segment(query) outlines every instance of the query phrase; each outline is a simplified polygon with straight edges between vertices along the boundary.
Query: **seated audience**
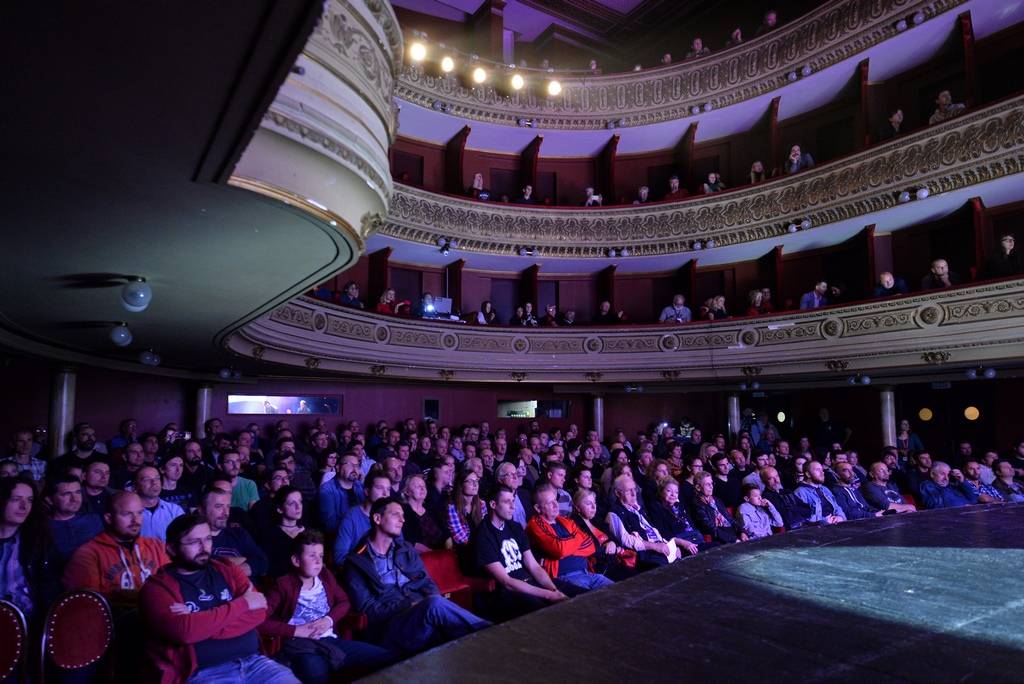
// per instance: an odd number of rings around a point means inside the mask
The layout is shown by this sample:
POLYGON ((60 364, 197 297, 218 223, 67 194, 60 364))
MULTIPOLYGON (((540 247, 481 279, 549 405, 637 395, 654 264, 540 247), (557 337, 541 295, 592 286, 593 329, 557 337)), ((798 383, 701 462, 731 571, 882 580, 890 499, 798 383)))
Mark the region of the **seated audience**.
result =
POLYGON ((812 290, 802 295, 799 307, 802 310, 814 309, 830 305, 828 282, 819 279, 812 290))
POLYGON ((421 295, 420 301, 413 311, 413 315, 418 318, 428 319, 435 318, 439 316, 434 303, 434 299, 432 293, 426 292, 421 295))
POLYGON ((793 145, 791 149, 785 165, 785 173, 792 174, 815 167, 815 162, 810 153, 802 152, 800 145, 793 145))
POLYGON ((221 558, 239 567, 246 576, 260 578, 267 573, 267 557, 243 527, 229 525, 231 495, 224 489, 214 487, 208 490, 202 497, 199 510, 211 531, 213 540, 212 554, 214 558, 221 558))
POLYGON ((322 535, 314 530, 300 532, 291 542, 289 557, 290 567, 267 592, 267 618, 258 628, 260 635, 284 640, 278 658, 289 665, 302 684, 328 684, 332 675, 352 669, 360 673, 384 666, 395 658, 390 651, 372 644, 340 638, 335 631, 336 623, 348 614, 350 607, 348 598, 324 562, 324 543, 322 535))
POLYGON ((409 313, 411 305, 410 300, 398 300, 394 289, 388 288, 380 296, 376 309, 378 313, 393 315, 404 315, 409 313))
POLYGON ((63 584, 66 589, 86 589, 95 591, 105 596, 118 613, 135 608, 139 592, 146 580, 169 561, 162 540, 141 536, 143 506, 138 494, 118 490, 111 497, 104 518, 104 530, 74 551, 64 569, 63 584))
POLYGON ((654 567, 673 562, 680 557, 677 545, 669 543, 649 520, 639 501, 639 489, 627 469, 625 473, 616 477, 613 484, 614 501, 607 516, 609 532, 619 547, 630 549, 637 553, 637 560, 640 567, 654 567))
POLYGON ((901 127, 904 119, 904 115, 902 109, 897 109, 889 115, 886 122, 879 130, 877 142, 883 142, 895 138, 902 134, 901 127))
POLYGON ((103 521, 99 514, 83 511, 82 485, 79 479, 69 474, 49 476, 44 492, 44 501, 48 508, 47 526, 50 539, 60 563, 66 562, 75 550, 103 531, 103 521))
POLYGON ((742 524, 733 519, 725 502, 715 495, 715 480, 710 473, 705 472, 696 477, 696 496, 693 504, 696 524, 699 530, 707 537, 711 537, 712 541, 724 544, 747 540, 747 535, 742 529, 742 524))
POLYGON ((569 597, 556 586, 552 579, 536 560, 532 552, 524 530, 513 518, 514 504, 516 496, 511 488, 501 485, 494 490, 488 502, 489 514, 473 533, 477 569, 495 580, 498 588, 493 600, 495 614, 502 619, 507 619, 528 613, 552 603, 564 600, 569 597))
POLYGON ((730 318, 730 315, 726 309, 725 297, 722 295, 716 295, 707 301, 701 311, 701 318, 704 320, 722 320, 730 318))
POLYGON ((997 278, 1010 277, 1024 274, 1024 258, 1015 248, 1015 237, 1013 233, 1003 232, 1000 238, 1000 247, 997 252, 988 259, 983 270, 984 278, 997 278))
POLYGON ((275 524, 268 528, 257 532, 261 547, 267 558, 268 564, 268 577, 278 578, 290 572, 292 567, 291 560, 294 539, 306 529, 301 523, 303 516, 303 502, 300 490, 291 486, 283 486, 273 495, 273 503, 276 516, 275 524))
POLYGON ((590 569, 606 576, 615 581, 627 578, 633 573, 637 557, 635 551, 618 546, 598 516, 598 496, 591 488, 578 488, 573 496, 574 508, 572 519, 580 530, 590 536, 595 546, 595 554, 590 559, 590 569))
POLYGON ((784 488, 781 478, 777 469, 770 466, 762 469, 760 474, 764 487, 762 491, 762 496, 773 504, 783 520, 783 527, 788 530, 798 529, 808 522, 814 513, 813 507, 801 499, 791 490, 784 488))
POLYGON ((362 501, 359 505, 349 509, 340 523, 333 547, 333 558, 336 565, 341 565, 349 553, 371 529, 370 510, 373 502, 379 499, 391 497, 391 484, 389 478, 382 473, 375 473, 371 471, 364 484, 364 495, 362 501))
POLYGON ((527 184, 522 189, 520 197, 515 200, 516 203, 525 204, 537 204, 536 200, 532 197, 533 189, 532 185, 527 184))
POLYGON ((539 322, 536 316, 531 302, 527 302, 523 304, 521 314, 517 308, 517 315, 519 315, 518 324, 513 320, 512 325, 519 325, 525 327, 539 327, 539 322))
POLYGON ((932 262, 930 272, 922 278, 921 285, 921 290, 928 290, 948 288, 960 284, 960 277, 954 272, 950 271, 947 260, 939 258, 932 262))
MULTIPOLYGON (((714 495, 723 501, 725 506, 732 508, 738 506, 742 497, 742 481, 744 474, 741 467, 734 467, 730 461, 730 456, 734 455, 739 459, 744 458, 742 453, 734 449, 730 454, 716 453, 708 457, 713 469, 709 474, 712 480, 714 495)), ((695 481, 696 498, 700 496, 699 487, 695 481)))
POLYGON ((559 318, 556 305, 550 304, 546 307, 544 316, 540 318, 539 325, 542 327, 559 327, 559 318))
POLYGON ((917 508, 912 504, 905 503, 899 489, 889 482, 890 472, 888 466, 883 462, 876 462, 870 467, 869 478, 862 481, 860 487, 860 492, 869 506, 874 509, 882 511, 891 510, 898 512, 913 512, 917 508))
POLYGON ((489 300, 485 300, 481 305, 480 310, 477 312, 476 323, 480 325, 493 325, 497 323, 497 313, 489 300))
POLYGON ((874 293, 874 297, 884 297, 907 294, 909 290, 905 282, 902 278, 895 278, 891 272, 885 271, 880 274, 878 280, 878 284, 875 288, 874 293))
POLYGON ((677 201, 689 196, 688 191, 680 186, 680 178, 676 175, 672 175, 669 180, 669 189, 664 199, 667 201, 677 201))
POLYGON ((482 201, 487 201, 490 197, 490 191, 485 188, 483 174, 481 173, 475 173, 472 183, 467 192, 467 196, 482 201))
POLYGON ((690 59, 702 57, 710 54, 710 49, 704 45, 702 39, 699 37, 695 37, 692 42, 690 49, 687 53, 685 58, 690 59))
POLYGON ((683 323, 691 321, 692 317, 690 309, 685 306, 685 297, 681 294, 675 294, 671 305, 664 308, 659 315, 659 322, 664 323, 683 323))
POLYGON ((0 600, 10 601, 23 612, 29 625, 33 627, 41 623, 61 589, 58 574, 61 561, 44 528, 42 508, 36 500, 34 486, 16 477, 0 478, 0 578, 0 600))
POLYGON ((1004 502, 1004 498, 1000 492, 991 485, 984 483, 981 479, 981 465, 977 461, 969 460, 964 465, 963 472, 964 480, 963 482, 965 489, 969 489, 976 497, 979 504, 996 503, 1000 503, 1004 502))
POLYGON ((596 325, 616 325, 624 322, 625 318, 624 310, 620 310, 616 312, 612 311, 611 303, 606 299, 600 303, 598 312, 593 318, 592 323, 596 325))
POLYGON ((48 466, 46 462, 33 456, 32 452, 34 443, 32 430, 19 430, 13 436, 14 451, 11 457, 0 460, 0 462, 12 462, 16 464, 18 473, 28 472, 35 482, 42 482, 48 466))
POLYGON ((752 163, 749 174, 749 180, 750 184, 755 184, 763 182, 768 179, 765 168, 763 164, 760 160, 757 160, 752 163))
POLYGON ((185 466, 184 457, 179 454, 171 454, 164 459, 160 467, 161 479, 161 499, 179 506, 183 511, 188 512, 194 509, 197 504, 197 493, 180 482, 183 478, 185 466))
POLYGON ((771 289, 766 287, 761 288, 762 300, 760 311, 762 314, 773 313, 775 311, 773 303, 771 289))
POLYGON ((536 514, 531 517, 526 529, 531 548, 536 550, 541 566, 557 586, 568 584, 583 590, 597 589, 613 583, 610 579, 591 570, 588 559, 595 554, 596 547, 590 535, 580 530, 572 519, 560 513, 555 486, 545 482, 536 488, 534 495, 536 514))
POLYGON ((256 629, 266 618, 266 600, 236 564, 213 558, 211 529, 202 516, 189 514, 178 518, 167 529, 167 549, 172 561, 146 582, 139 597, 140 613, 146 628, 145 668, 142 681, 177 682, 238 682, 242 684, 299 684, 288 668, 260 654, 256 629))
POLYGON ((359 457, 353 453, 346 453, 338 463, 336 477, 320 485, 318 498, 320 521, 323 530, 331 534, 336 533, 341 522, 348 510, 362 503, 364 496, 364 489, 362 485, 362 474, 359 457))
POLYGON ((795 495, 803 501, 811 506, 813 512, 807 521, 812 523, 834 524, 846 521, 846 514, 833 495, 824 485, 825 479, 823 466, 821 462, 815 461, 808 461, 804 466, 804 480, 795 488, 795 495))
POLYGON ((949 465, 940 461, 935 461, 930 470, 930 479, 921 483, 920 490, 924 508, 929 509, 959 507, 978 503, 977 494, 969 487, 964 485, 964 477, 961 471, 957 469, 951 469, 949 465))
POLYGON ((456 479, 451 502, 447 508, 447 523, 448 531, 453 543, 458 546, 464 546, 470 543, 472 531, 476 528, 487 515, 487 503, 480 495, 480 476, 474 471, 466 469, 460 473, 456 479))
POLYGON ((706 194, 719 192, 725 189, 726 187, 719 173, 715 172, 710 172, 702 185, 703 191, 706 194))
POLYGON ((755 484, 744 484, 743 489, 743 500, 737 509, 736 516, 737 521, 741 523, 743 532, 747 535, 748 539, 756 539, 771 536, 773 527, 778 528, 784 528, 784 522, 780 514, 773 504, 766 498, 762 497, 761 488, 755 484))
POLYGON ((585 187, 585 197, 582 206, 587 207, 598 206, 602 206, 603 198, 601 194, 595 194, 595 191, 593 187, 585 187))
POLYGON ((406 478, 402 490, 404 522, 402 537, 419 551, 444 548, 449 537, 444 526, 440 524, 426 506, 428 488, 425 477, 421 474, 415 473, 406 478))
POLYGON ((1015 472, 1013 464, 1008 461, 998 461, 993 469, 996 476, 993 485, 1005 501, 1019 503, 1024 501, 1024 483, 1015 478, 1015 472))
POLYGON ((740 27, 736 27, 732 32, 729 39, 726 42, 724 46, 726 49, 740 45, 745 42, 740 27))
POLYGON ((367 639, 392 652, 408 655, 457 638, 491 625, 442 596, 427 572, 419 555, 411 544, 402 539, 403 511, 401 504, 393 498, 385 497, 374 501, 370 508, 371 527, 369 532, 347 558, 342 569, 342 579, 355 610, 366 615, 369 625, 365 633, 367 639))
POLYGON ((777 27, 778 18, 776 10, 772 9, 768 9, 764 14, 762 22, 755 31, 755 38, 773 30, 777 27))
POLYGON ((123 453, 124 464, 112 470, 110 484, 111 489, 132 491, 132 483, 135 473, 145 464, 145 451, 142 443, 137 442, 126 446, 123 453))
POLYGON ((935 101, 936 109, 929 118, 928 123, 930 125, 939 123, 963 114, 967 107, 962 103, 954 103, 952 96, 949 90, 943 90, 938 95, 935 101))
POLYGON ((763 296, 760 289, 748 291, 748 307, 746 311, 746 316, 756 316, 761 314, 761 307, 763 296))
POLYGON ((672 64, 672 59, 671 54, 666 52, 661 56, 660 64, 664 66, 672 64))
POLYGON ((680 555, 695 555, 700 550, 714 546, 714 542, 705 542, 703 535, 696 529, 687 511, 687 506, 685 502, 680 501, 679 483, 670 476, 666 476, 657 481, 657 497, 649 506, 650 521, 666 540, 678 547, 680 555))
POLYGON ((360 291, 356 281, 350 281, 346 283, 340 296, 339 303, 344 306, 360 309, 365 308, 363 302, 359 299, 360 291))
POLYGON ((145 537, 154 537, 163 541, 165 537, 166 528, 175 518, 186 513, 181 507, 162 498, 162 479, 158 469, 149 465, 141 467, 135 474, 134 481, 134 490, 139 496, 143 506, 141 535, 145 537))
POLYGON ((856 480, 856 475, 852 465, 848 462, 840 462, 835 465, 835 470, 838 481, 831 486, 831 490, 848 520, 852 520, 873 517, 880 517, 889 506, 875 508, 867 501, 860 490, 860 485, 856 480))
POLYGON ((574 309, 569 309, 558 317, 558 325, 565 327, 573 326, 577 324, 576 313, 574 309))
POLYGON ((639 188, 638 191, 637 198, 633 200, 632 204, 636 205, 648 203, 649 199, 649 187, 645 185, 639 188))

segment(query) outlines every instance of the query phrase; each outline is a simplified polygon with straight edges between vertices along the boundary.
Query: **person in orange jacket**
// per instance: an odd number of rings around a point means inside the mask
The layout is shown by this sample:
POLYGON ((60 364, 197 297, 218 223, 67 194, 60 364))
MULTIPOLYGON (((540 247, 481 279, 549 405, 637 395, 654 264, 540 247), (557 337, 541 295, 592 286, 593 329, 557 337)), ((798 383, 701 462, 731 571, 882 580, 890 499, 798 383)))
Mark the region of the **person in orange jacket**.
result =
POLYGON ((146 580, 160 568, 170 562, 161 539, 140 537, 143 507, 141 500, 135 493, 121 491, 112 495, 104 516, 105 530, 77 549, 71 557, 64 570, 63 582, 66 589, 86 589, 98 592, 109 600, 116 611, 136 608, 138 594, 146 580))
POLYGON ((541 565, 557 583, 567 583, 584 590, 597 589, 614 583, 608 577, 591 572, 587 559, 597 551, 589 534, 584 534, 570 518, 558 515, 557 491, 553 485, 546 483, 536 487, 534 497, 536 514, 528 522, 526 531, 532 548, 536 551, 541 565))

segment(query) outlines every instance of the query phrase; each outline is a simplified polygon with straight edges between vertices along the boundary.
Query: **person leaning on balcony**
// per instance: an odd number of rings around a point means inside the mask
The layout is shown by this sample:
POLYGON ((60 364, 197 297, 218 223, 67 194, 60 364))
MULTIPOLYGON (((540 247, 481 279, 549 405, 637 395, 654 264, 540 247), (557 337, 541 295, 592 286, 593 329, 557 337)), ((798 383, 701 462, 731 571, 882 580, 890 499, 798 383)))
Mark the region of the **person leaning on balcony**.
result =
POLYGON ((533 189, 532 185, 527 184, 522 189, 522 195, 517 199, 515 201, 520 204, 537 204, 536 200, 532 197, 533 189))
POLYGON ((596 194, 593 187, 585 187, 585 197, 582 206, 586 207, 599 206, 603 206, 603 199, 602 195, 596 194))
POLYGON ((380 297, 376 310, 379 313, 398 315, 408 314, 412 303, 408 300, 397 301, 395 289, 388 288, 380 297))
POLYGON ((902 109, 896 109, 888 118, 886 123, 882 125, 879 131, 877 142, 881 142, 892 139, 901 135, 902 133, 901 127, 904 120, 904 114, 902 109))
POLYGON ((607 300, 600 302, 599 311, 594 317, 592 323, 596 325, 614 325, 619 324, 625 321, 625 315, 623 309, 616 312, 612 311, 611 303, 607 300))
POLYGON ((692 59, 702 57, 710 54, 710 48, 704 45, 702 39, 699 37, 695 37, 692 42, 690 50, 686 53, 686 59, 692 59))
POLYGON ((355 281, 349 281, 344 287, 343 291, 340 296, 340 304, 344 306, 361 309, 365 308, 363 303, 359 298, 360 291, 358 286, 355 281))
POLYGON ((943 90, 938 95, 935 101, 937 107, 930 117, 928 123, 931 125, 942 122, 960 115, 966 110, 966 106, 962 103, 953 103, 952 96, 949 90, 943 90))
POLYGON ((685 297, 681 294, 676 294, 671 305, 664 308, 661 312, 659 318, 659 322, 664 323, 684 323, 692 320, 692 314, 690 309, 685 306, 685 297))
POLYGON ((541 327, 559 327, 559 318, 556 305, 550 303, 546 308, 545 315, 541 317, 539 323, 541 327))
POLYGON ((810 309, 814 309, 826 306, 830 303, 828 295, 829 291, 828 283, 823 280, 819 280, 815 285, 813 289, 802 296, 800 302, 800 310, 810 309))
POLYGON ((477 313, 477 324, 484 325, 494 325, 497 321, 497 314, 491 301, 485 300, 481 305, 480 309, 477 313))
POLYGON ((777 11, 773 9, 768 9, 763 16, 763 21, 755 31, 755 38, 775 29, 777 27, 778 19, 777 11))
POLYGON ((729 40, 727 40, 724 47, 727 49, 736 46, 743 44, 744 40, 741 28, 737 27, 731 32, 729 40))
POLYGON ((761 314, 761 308, 763 296, 760 289, 752 290, 748 293, 748 308, 746 312, 746 316, 756 316, 761 314))
POLYGON ((1019 251, 1015 250, 1015 235, 1005 231, 1001 236, 999 250, 986 261, 984 272, 985 278, 997 278, 1014 276, 1024 273, 1024 259, 1019 251))
POLYGON ((466 195, 472 198, 483 201, 490 199, 490 191, 484 187, 483 173, 475 173, 472 184, 466 195))
POLYGON ((954 272, 950 271, 948 263, 945 259, 940 258, 933 261, 929 273, 925 275, 921 282, 921 290, 925 290, 942 289, 958 285, 960 282, 960 276, 954 272))
POLYGON ((637 198, 633 200, 633 205, 643 204, 649 202, 649 187, 645 185, 639 188, 637 198))
POLYGON ((702 186, 704 193, 707 194, 719 192, 725 189, 726 187, 718 172, 710 172, 702 186))
POLYGON ((908 293, 908 288, 905 281, 901 278, 896 277, 890 272, 886 271, 879 274, 878 283, 874 291, 874 297, 885 297, 897 295, 903 295, 908 293))
POLYGON ((815 167, 815 162, 810 153, 802 152, 800 145, 793 145, 786 161, 785 168, 787 174, 791 174, 815 167))
POLYGON ((669 190, 664 199, 671 201, 681 200, 689 195, 688 191, 680 186, 680 178, 676 175, 672 175, 669 180, 669 190))
POLYGON ((755 160, 751 165, 749 177, 750 181, 750 184, 754 184, 763 182, 768 178, 763 163, 759 160, 755 160))

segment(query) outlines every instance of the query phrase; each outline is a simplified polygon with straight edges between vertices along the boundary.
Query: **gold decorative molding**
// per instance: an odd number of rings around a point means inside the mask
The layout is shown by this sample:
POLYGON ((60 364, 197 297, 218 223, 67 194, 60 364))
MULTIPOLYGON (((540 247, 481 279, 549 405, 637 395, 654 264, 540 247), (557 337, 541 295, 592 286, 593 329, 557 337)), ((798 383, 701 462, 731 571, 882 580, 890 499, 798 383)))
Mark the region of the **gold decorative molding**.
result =
POLYGON ((668 335, 676 344, 667 344, 664 325, 642 325, 565 329, 461 326, 441 321, 399 318, 339 306, 304 297, 280 306, 226 338, 225 346, 239 355, 301 367, 314 357, 320 374, 384 375, 383 361, 401 357, 402 366, 387 366, 387 377, 468 382, 579 382, 581 378, 593 383, 671 382, 683 377, 695 382, 756 380, 762 384, 801 375, 832 377, 853 367, 868 373, 894 369, 904 372, 947 364, 955 357, 958 363, 988 364, 1024 360, 1024 315, 1013 315, 1024 308, 1024 278, 871 301, 852 305, 709 322, 699 321, 674 327, 668 335), (756 331, 753 345, 736 344, 742 331, 756 331), (928 310, 939 309, 941 325, 927 324, 928 310), (593 351, 582 351, 588 338, 601 341, 593 351), (837 322, 834 336, 825 331, 827 321, 837 322), (324 328, 316 325, 322 316, 328 321, 324 328))
POLYGON ((460 251, 516 256, 521 246, 535 248, 534 257, 571 258, 607 258, 608 246, 628 246, 634 256, 660 255, 695 251, 695 241, 713 238, 718 247, 788 236, 788 223, 797 217, 810 219, 813 231, 837 222, 898 206, 898 192, 912 186, 929 186, 933 195, 1020 173, 1024 170, 1024 96, 1019 96, 844 158, 841 162, 823 164, 805 172, 731 192, 698 197, 674 203, 588 209, 561 208, 557 210, 469 200, 397 184, 381 235, 435 246, 439 237, 458 238, 460 251))
POLYGON ((806 68, 816 72, 848 59, 890 39, 914 41, 912 34, 898 37, 895 22, 921 11, 927 20, 962 5, 965 0, 832 0, 814 11, 744 45, 698 60, 683 61, 664 68, 605 75, 557 76, 563 89, 557 98, 549 98, 529 88, 509 95, 491 85, 467 87, 454 75, 434 76, 417 65, 403 65, 394 88, 397 98, 430 109, 436 101, 446 105, 448 115, 459 118, 517 127, 519 118, 530 118, 537 129, 605 130, 611 121, 617 126, 640 126, 680 119, 709 108, 720 108, 760 96, 790 84, 786 74, 806 68))

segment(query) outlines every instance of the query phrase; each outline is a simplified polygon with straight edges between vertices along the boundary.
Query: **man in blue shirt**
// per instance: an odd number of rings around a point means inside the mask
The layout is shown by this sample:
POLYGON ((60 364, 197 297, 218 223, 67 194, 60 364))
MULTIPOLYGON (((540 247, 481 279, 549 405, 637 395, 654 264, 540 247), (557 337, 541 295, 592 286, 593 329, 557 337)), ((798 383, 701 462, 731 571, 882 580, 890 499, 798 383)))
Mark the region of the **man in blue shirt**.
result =
POLYGON ((832 488, 832 492, 846 516, 848 520, 860 519, 872 517, 879 517, 883 514, 883 510, 877 509, 868 503, 856 485, 856 477, 852 465, 847 462, 840 462, 834 467, 839 481, 832 488))
POLYGON ((689 322, 692 318, 691 310, 685 306, 685 297, 681 294, 674 295, 672 305, 664 308, 661 312, 659 318, 659 322, 664 323, 682 323, 689 322))
POLYGON ((323 530, 330 533, 336 533, 347 512, 363 502, 362 474, 358 455, 347 452, 336 465, 336 476, 319 487, 319 514, 323 530))
POLYGON ((812 290, 802 295, 799 307, 801 310, 814 309, 826 306, 830 303, 827 295, 829 290, 827 282, 820 279, 812 290))
POLYGON ((333 557, 336 564, 341 565, 349 553, 371 529, 371 521, 369 513, 373 502, 391 495, 391 483, 389 478, 381 473, 370 474, 364 485, 365 492, 360 505, 349 509, 339 525, 338 534, 333 547, 333 557))
POLYGON ((803 501, 811 506, 814 511, 807 522, 818 522, 826 524, 834 524, 846 521, 846 514, 833 495, 824 485, 824 469, 821 463, 817 461, 810 461, 805 464, 805 478, 795 490, 795 495, 803 501))
POLYGON ((933 465, 930 472, 930 480, 921 483, 920 490, 925 509, 933 509, 965 506, 978 503, 978 498, 976 493, 968 487, 964 486, 964 477, 959 469, 951 469, 949 465, 937 460, 933 465))
POLYGON ((232 527, 228 525, 230 510, 231 494, 223 489, 216 488, 208 490, 202 499, 199 512, 207 522, 212 533, 212 557, 226 560, 239 567, 247 577, 260 577, 267 573, 268 561, 263 551, 259 548, 246 530, 241 527, 232 527))
POLYGON ((49 506, 48 528, 61 562, 66 562, 75 550, 100 533, 103 529, 103 522, 99 514, 82 511, 83 496, 81 482, 74 476, 67 473, 48 479, 44 497, 49 506))

